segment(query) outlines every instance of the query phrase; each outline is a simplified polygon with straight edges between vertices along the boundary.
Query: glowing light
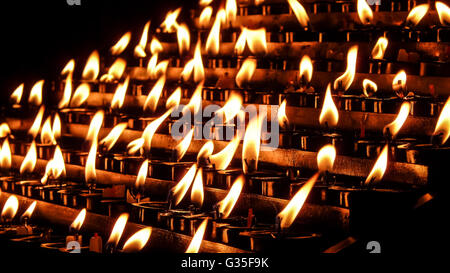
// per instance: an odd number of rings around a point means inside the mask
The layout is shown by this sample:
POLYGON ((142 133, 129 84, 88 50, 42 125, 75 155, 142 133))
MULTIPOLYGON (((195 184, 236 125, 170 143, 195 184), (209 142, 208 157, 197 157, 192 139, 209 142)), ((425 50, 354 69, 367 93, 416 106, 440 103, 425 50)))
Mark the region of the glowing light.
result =
POLYGON ((190 35, 188 27, 184 24, 182 24, 178 27, 177 32, 177 37, 179 53, 181 56, 184 52, 188 52, 190 48, 190 35))
POLYGON ((436 1, 435 5, 439 18, 441 24, 444 25, 450 25, 450 7, 442 2, 438 1, 436 1))
POLYGON ((15 195, 11 195, 7 200, 2 210, 1 217, 1 218, 11 220, 14 218, 17 212, 19 205, 17 197, 15 195))
POLYGON ((413 8, 408 15, 406 20, 407 24, 411 24, 415 26, 419 24, 422 19, 426 14, 427 13, 429 8, 429 4, 422 4, 413 8))
POLYGON ((112 99, 111 104, 111 108, 116 110, 122 108, 125 98, 129 83, 129 77, 126 77, 125 81, 123 83, 119 83, 116 89, 116 91, 112 99))
POLYGON ((189 147, 193 137, 194 129, 191 129, 186 135, 181 142, 177 144, 175 150, 176 148, 177 161, 180 161, 183 157, 187 151, 189 147))
POLYGON ((39 110, 32 125, 27 133, 33 137, 33 139, 36 138, 36 137, 39 132, 43 116, 45 109, 46 108, 42 105, 39 110))
POLYGON ((339 118, 339 114, 336 106, 333 101, 331 94, 331 88, 330 84, 328 84, 321 112, 319 117, 319 121, 321 125, 327 124, 325 125, 328 126, 336 126, 338 122, 339 118))
POLYGON ((90 94, 90 85, 86 83, 83 83, 79 85, 75 91, 70 103, 70 106, 73 107, 79 107, 85 103, 88 98, 90 94))
POLYGON ((106 137, 102 139, 99 143, 99 145, 102 145, 106 147, 107 151, 110 151, 114 146, 124 131, 127 127, 127 123, 123 122, 115 126, 106 137))
POLYGON ((307 13, 303 6, 296 0, 287 0, 298 21, 303 28, 305 28, 308 26, 309 22, 309 18, 307 13))
POLYGON ((277 113, 278 118, 278 122, 280 127, 284 129, 287 129, 289 126, 289 121, 286 115, 286 99, 284 99, 280 106, 278 110, 278 115, 277 113))
POLYGON ((44 80, 39 80, 41 81, 36 82, 32 88, 29 96, 28 102, 36 106, 40 106, 42 103, 42 93, 44 82, 44 80))
POLYGON ((376 93, 377 91, 377 85, 373 81, 366 79, 364 79, 363 82, 363 92, 366 97, 369 97, 373 95, 373 93, 376 93))
POLYGON ((112 55, 117 56, 115 55, 120 55, 127 47, 131 39, 132 32, 127 32, 121 37, 115 45, 110 48, 110 51, 112 55))
POLYGON ((2 146, 0 153, 0 166, 1 170, 5 171, 10 169, 11 167, 11 152, 9 143, 8 138, 6 138, 3 143, 2 146))
POLYGON ((86 209, 82 209, 71 225, 70 228, 75 231, 78 232, 80 231, 83 225, 86 215, 86 209))
POLYGON ((388 41, 386 37, 380 37, 374 47, 371 54, 373 59, 383 59, 384 57, 385 52, 388 45, 388 41))
POLYGON ((444 144, 448 139, 450 135, 450 97, 449 97, 446 102, 443 108, 436 124, 436 126, 433 135, 437 135, 442 134, 441 143, 442 144, 444 144))
POLYGON ((20 172, 21 174, 28 173, 33 173, 33 171, 34 171, 37 159, 37 155, 36 144, 34 140, 33 140, 27 153, 20 167, 20 172))
POLYGON ((250 82, 253 75, 256 70, 257 62, 255 59, 246 59, 243 63, 239 71, 236 76, 236 83, 238 87, 242 88, 245 84, 250 82))
POLYGON ((219 214, 220 212, 222 218, 225 219, 230 215, 235 205, 238 200, 242 190, 245 180, 244 175, 240 175, 233 183, 233 184, 225 198, 217 204, 218 206, 219 214))
POLYGON ((100 65, 99 53, 97 51, 93 51, 89 57, 87 61, 84 69, 82 75, 82 79, 84 80, 93 81, 97 79, 99 73, 100 65))
POLYGON ((206 218, 200 225, 193 237, 191 242, 186 251, 186 253, 198 253, 199 250, 201 245, 206 228, 208 220, 208 218, 206 218))
POLYGON ((257 170, 261 138, 260 139, 261 133, 262 117, 255 116, 250 120, 245 132, 242 151, 242 161, 243 171, 245 174, 253 172, 257 170))
POLYGON ((145 25, 139 42, 137 46, 135 47, 134 52, 134 56, 140 58, 145 58, 146 56, 145 49, 147 44, 149 28, 150 26, 150 21, 148 21, 145 25))
POLYGON ((370 24, 373 18, 373 13, 370 7, 367 3, 366 0, 358 0, 357 3, 357 10, 359 18, 362 24, 370 24))
POLYGON ((332 145, 324 145, 319 151, 317 155, 317 162, 319 171, 323 172, 328 171, 332 171, 334 163, 336 156, 336 150, 334 146, 332 145))
POLYGON ((148 228, 144 228, 137 232, 127 240, 123 247, 123 252, 129 253, 132 252, 137 252, 143 249, 147 243, 151 235, 152 230, 151 227, 146 227, 148 228))
POLYGON ((130 216, 126 213, 122 213, 118 218, 116 221, 110 236, 107 242, 107 244, 113 244, 116 246, 117 246, 121 238, 126 225, 128 220, 128 216, 130 216))
POLYGON ((21 100, 23 94, 24 84, 22 83, 14 90, 10 97, 10 100, 15 104, 19 104, 21 100))
POLYGON ((210 156, 210 160, 211 162, 214 166, 216 170, 224 170, 228 167, 231 162, 238 147, 240 142, 240 140, 239 136, 235 136, 227 145, 226 147, 219 152, 210 156))
POLYGON ((145 182, 147 178, 149 166, 149 161, 147 160, 145 160, 141 165, 139 169, 135 184, 135 187, 138 189, 143 188, 145 184, 145 182))
POLYGON ((183 199, 185 195, 193 181, 194 178, 197 171, 197 164, 193 164, 183 178, 178 182, 176 186, 171 189, 172 195, 174 199, 173 201, 175 206, 179 204, 183 199))
POLYGON ((366 185, 370 183, 375 183, 381 180, 384 175, 387 166, 388 152, 388 145, 385 145, 375 164, 365 182, 365 186, 366 185))
POLYGON ((352 46, 349 50, 347 56, 347 66, 346 70, 343 75, 342 75, 335 80, 334 84, 334 88, 335 90, 339 89, 343 89, 344 91, 348 90, 352 83, 353 82, 356 70, 356 65, 358 50, 358 46, 352 46))
POLYGON ((203 175, 202 168, 199 168, 193 182, 191 193, 191 201, 197 208, 201 208, 203 204, 204 195, 203 186, 203 175))
POLYGON ((164 87, 166 81, 166 77, 164 76, 163 76, 159 78, 159 79, 155 84, 154 86, 148 95, 144 104, 143 109, 145 111, 150 110, 151 112, 155 112, 157 108, 160 97, 164 87))

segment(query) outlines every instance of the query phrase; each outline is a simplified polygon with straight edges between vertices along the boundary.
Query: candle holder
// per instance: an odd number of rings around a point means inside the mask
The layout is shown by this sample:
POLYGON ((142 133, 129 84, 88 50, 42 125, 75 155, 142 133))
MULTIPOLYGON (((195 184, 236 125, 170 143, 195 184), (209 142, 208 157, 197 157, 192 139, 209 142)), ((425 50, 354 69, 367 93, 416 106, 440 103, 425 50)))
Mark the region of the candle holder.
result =
POLYGON ((1 183, 1 187, 2 191, 8 192, 11 193, 15 193, 16 189, 16 180, 14 176, 1 176, 0 179, 1 183))
POLYGON ((18 188, 20 188, 20 193, 23 197, 24 196, 31 198, 39 198, 39 192, 38 187, 42 186, 42 183, 38 180, 23 180, 15 183, 18 188))
POLYGON ((154 160, 149 161, 149 177, 166 180, 177 181, 182 178, 187 171, 190 166, 192 166, 193 162, 177 162, 154 160))
POLYGON ((160 216, 165 214, 162 212, 166 212, 168 205, 167 201, 143 201, 136 203, 131 203, 133 212, 132 214, 133 218, 138 222, 146 225, 157 226, 165 227, 167 225, 161 225, 163 222, 160 216))

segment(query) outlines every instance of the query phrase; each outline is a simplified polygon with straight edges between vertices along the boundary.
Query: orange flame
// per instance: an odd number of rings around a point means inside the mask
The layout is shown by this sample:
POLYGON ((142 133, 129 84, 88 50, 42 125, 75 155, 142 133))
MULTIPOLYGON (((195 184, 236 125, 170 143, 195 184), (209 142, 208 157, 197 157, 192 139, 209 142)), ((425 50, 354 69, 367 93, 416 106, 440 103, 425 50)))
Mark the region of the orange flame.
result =
POLYGON ((194 180, 193 183, 191 191, 191 201, 196 207, 201 208, 203 204, 204 195, 203 186, 203 175, 202 168, 198 168, 198 170, 194 180))
POLYGON ((52 179, 57 179, 62 176, 65 176, 66 172, 63 155, 59 146, 56 146, 54 154, 52 159, 48 161, 45 172, 44 176, 40 179, 42 184, 46 184, 49 178, 52 179))
POLYGON ((19 104, 21 100, 23 94, 24 84, 22 83, 14 90, 10 97, 10 100, 15 104, 19 104))
POLYGON ((99 146, 100 145, 106 146, 107 151, 111 150, 114 146, 122 134, 123 132, 127 127, 127 123, 123 122, 124 123, 120 123, 113 128, 108 135, 99 142, 99 146))
POLYGON ((97 142, 98 138, 98 134, 103 123, 104 116, 104 112, 102 110, 98 110, 92 119, 89 127, 87 137, 86 135, 86 140, 94 142, 97 142))
POLYGON ((198 112, 201 108, 202 102, 202 98, 203 82, 201 82, 201 83, 197 85, 196 89, 193 94, 189 102, 183 110, 183 115, 187 114, 185 112, 185 111, 190 110, 192 114, 197 114, 198 112))
POLYGON ((242 152, 242 161, 243 171, 245 174, 253 172, 257 170, 261 138, 260 139, 261 133, 262 117, 255 116, 250 120, 244 135, 244 138, 242 152))
POLYGON ((33 140, 29 150, 28 151, 20 167, 20 173, 22 174, 27 173, 31 173, 34 171, 37 159, 37 155, 36 144, 34 140, 33 140))
POLYGON ((130 41, 132 33, 131 32, 127 32, 121 37, 115 45, 110 48, 110 51, 112 55, 117 56, 115 55, 120 55, 127 47, 130 41))
POLYGON ((144 140, 145 147, 149 152, 151 148, 151 142, 153 137, 157 130, 167 117, 171 114, 172 110, 173 109, 170 109, 160 117, 157 119, 151 122, 145 129, 142 135, 142 139, 144 140))
POLYGON ((346 70, 343 75, 336 79, 334 83, 334 88, 335 90, 339 88, 340 87, 344 89, 344 91, 348 90, 352 83, 354 79, 356 69, 356 65, 358 50, 358 46, 355 45, 350 48, 347 55, 347 66, 346 70))
POLYGON ((212 141, 210 140, 204 144, 200 150, 197 155, 197 164, 200 164, 200 162, 204 162, 209 160, 210 156, 211 156, 214 149, 214 145, 212 141))
POLYGON ((191 242, 186 251, 186 253, 198 253, 199 250, 202 242, 205 231, 207 226, 208 218, 206 218, 200 225, 193 237, 191 242))
POLYGON ((212 3, 214 1, 212 0, 199 0, 199 5, 202 6, 206 6, 212 3))
POLYGON ((28 132, 28 134, 32 136, 34 140, 35 137, 36 138, 40 128, 43 116, 45 109, 46 108, 42 105, 36 116, 34 121, 28 132))
POLYGON ((429 4, 422 4, 413 8, 408 15, 406 20, 407 24, 418 25, 422 19, 426 14, 427 13, 429 8, 429 4))
POLYGON ((70 106, 73 107, 80 107, 88 98, 90 94, 90 85, 86 83, 83 83, 79 85, 75 91, 73 96, 71 100, 70 106))
POLYGON ((388 41, 386 37, 380 37, 374 47, 371 54, 373 59, 383 59, 386 49, 388 45, 388 41))
POLYGON ((217 204, 218 206, 219 214, 220 212, 222 218, 225 219, 230 215, 234 207, 238 200, 242 190, 244 183, 245 179, 243 175, 240 175, 233 183, 233 184, 225 198, 217 204))
POLYGON ((190 48, 190 33, 188 28, 185 24, 182 24, 178 27, 177 31, 177 35, 178 47, 180 55, 181 55, 185 52, 188 52, 190 48))
POLYGON ((200 39, 197 43, 195 50, 194 56, 195 57, 188 62, 187 62, 181 74, 181 78, 182 77, 184 81, 188 81, 192 74, 193 72, 193 78, 194 82, 198 83, 204 80, 205 76, 203 63, 201 53, 201 46, 200 39))
POLYGON ((400 70, 396 75, 393 80, 392 85, 393 90, 399 94, 406 90, 406 84, 407 76, 404 70, 400 70))
POLYGON ((219 152, 210 156, 210 160, 211 162, 214 166, 216 170, 224 170, 228 167, 231 162, 238 147, 240 142, 240 139, 238 135, 237 135, 228 143, 226 147, 219 152))
POLYGON ((75 60, 73 59, 71 59, 66 65, 61 72, 61 75, 72 74, 74 70, 75 66, 75 60))
POLYGON ((381 180, 386 170, 388 157, 388 145, 385 145, 375 164, 365 182, 365 186, 366 185, 370 183, 374 183, 377 182, 381 180))
POLYGON ((145 25, 142 33, 141 38, 138 44, 135 48, 134 51, 134 56, 140 58, 145 58, 146 56, 145 49, 147 44, 149 28, 150 26, 150 21, 148 21, 145 25))
POLYGON ((212 7, 208 6, 202 10, 202 11, 199 18, 199 24, 200 28, 204 28, 208 26, 210 22, 212 15, 213 10, 212 7))
POLYGON ((97 143, 98 142, 94 141, 91 146, 86 163, 85 170, 85 182, 88 184, 94 183, 97 179, 96 172, 96 167, 97 147, 97 143))
POLYGON ((357 10, 359 18, 362 24, 370 24, 373 19, 373 13, 370 7, 367 3, 366 0, 358 0, 357 3, 357 10))
POLYGON ((0 126, 0 138, 2 138, 6 137, 11 134, 11 131, 8 124, 6 123, 2 123, 0 126))
POLYGON ((181 87, 177 87, 175 91, 169 96, 166 102, 166 109, 169 109, 177 106, 180 104, 181 96, 181 87))
POLYGON ((331 86, 332 85, 328 84, 322 109, 319 117, 319 121, 321 125, 327 124, 325 125, 329 126, 336 126, 338 122, 339 118, 339 114, 331 95, 331 86))
POLYGON ((44 83, 44 80, 39 80, 41 81, 36 82, 32 88, 29 96, 28 102, 34 105, 38 106, 42 104, 42 91, 44 83))
POLYGON ((141 165, 136 179, 135 186, 137 189, 142 188, 145 184, 146 179, 148 174, 149 165, 149 161, 147 160, 145 160, 141 165))
POLYGON ((58 113, 55 113, 53 122, 52 127, 52 133, 55 140, 60 139, 61 135, 61 120, 58 113))
POLYGON ((297 216, 301 210, 307 198, 317 179, 320 174, 316 173, 304 184, 294 196, 288 204, 278 215, 280 219, 280 226, 282 229, 286 229, 290 227, 295 220, 297 216))
POLYGON ((336 156, 336 150, 334 146, 329 144, 324 146, 319 150, 319 151, 317 155, 317 161, 319 172, 332 171, 334 163, 336 156))
POLYGON ((309 56, 308 55, 304 55, 301 60, 299 67, 299 76, 302 81, 304 81, 303 84, 311 82, 312 77, 313 73, 313 65, 311 60, 309 56))
POLYGON ((216 17, 214 23, 207 38, 207 39, 205 46, 205 51, 212 55, 216 55, 218 54, 220 49, 219 45, 220 41, 220 34, 221 24, 224 20, 226 18, 226 14, 224 10, 222 9, 221 9, 217 12, 216 17))
POLYGON ((151 235, 152 230, 151 227, 146 227, 148 228, 144 228, 137 232, 129 238, 126 242, 123 247, 123 252, 129 253, 132 252, 137 252, 143 249, 144 247, 147 243, 151 235))
POLYGON ((116 221, 112 231, 109 238, 107 242, 107 244, 113 244, 116 246, 117 246, 121 238, 126 225, 128 220, 129 215, 126 213, 122 213, 118 218, 116 221))
POLYGON ((128 88, 129 82, 129 77, 126 77, 125 81, 123 83, 119 83, 116 89, 116 91, 112 99, 111 104, 111 108, 116 110, 122 108, 126 94, 128 88))
POLYGON ((37 204, 37 201, 34 201, 22 215, 21 218, 31 218, 31 217, 33 214, 37 204))
POLYGON ((450 25, 450 7, 443 3, 444 2, 436 1, 435 5, 439 18, 441 24, 444 25, 450 25))
POLYGON ((394 138, 400 130, 402 127, 408 116, 410 111, 411 105, 409 102, 403 102, 401 106, 400 110, 397 116, 394 121, 384 127, 383 130, 384 134, 388 134, 394 138))
POLYGON ((17 212, 19 205, 17 197, 15 195, 11 195, 7 200, 5 204, 4 205, 1 215, 1 218, 12 220, 15 216, 17 212))
POLYGON ((226 123, 235 117, 241 110, 242 104, 243 104, 243 100, 242 96, 238 93, 232 92, 227 101, 222 108, 217 111, 216 114, 222 114, 223 112, 224 117, 224 121, 222 122, 226 123))
POLYGON ((155 37, 153 37, 151 42, 150 45, 150 51, 154 56, 154 54, 158 54, 163 51, 163 47, 159 40, 155 37))
POLYGON ((61 100, 58 105, 59 110, 60 109, 69 106, 70 100, 72 93, 72 73, 69 73, 66 78, 65 86, 64 89, 63 96, 61 100))
POLYGON ((437 135, 442 134, 441 143, 442 145, 446 142, 450 135, 450 97, 449 97, 446 102, 443 108, 436 124, 436 126, 433 135, 437 135))
POLYGON ((150 110, 151 112, 155 112, 162 92, 166 81, 166 78, 163 74, 155 84, 154 86, 148 95, 144 104, 143 109, 145 111, 150 110))
POLYGON ((236 83, 238 87, 242 88, 244 84, 250 82, 256 69, 257 63, 256 59, 251 59, 247 58, 243 63, 239 71, 236 76, 236 83))
POLYGON ((171 189, 172 193, 173 193, 174 203, 175 206, 179 204, 181 202, 189 188, 192 183, 194 178, 197 171, 197 164, 193 164, 183 178, 178 182, 176 186, 171 189))
POLYGON ((126 66, 126 62, 125 60, 121 58, 117 58, 114 63, 113 63, 109 69, 107 74, 103 75, 100 79, 100 81, 105 82, 111 82, 116 79, 117 80, 119 80, 122 76, 125 70, 126 66))
POLYGON ((183 157, 187 151, 191 143, 193 137, 194 129, 191 129, 186 135, 180 143, 178 143, 176 147, 177 161, 180 161, 183 157))
POLYGON ((70 228, 77 232, 79 232, 83 225, 86 215, 86 209, 82 209, 71 225, 70 228))
POLYGON ((286 99, 284 99, 280 106, 278 110, 278 115, 277 113, 278 118, 278 122, 280 127, 284 129, 287 129, 289 126, 289 121, 286 114, 286 99))
POLYGON ((236 21, 237 9, 237 5, 236 0, 226 0, 225 8, 226 12, 226 21, 230 24, 234 23, 236 21))
POLYGON ((9 143, 8 138, 6 138, 3 143, 2 146, 0 153, 0 168, 3 170, 9 170, 11 167, 11 161, 12 161, 11 157, 11 152, 9 143))
POLYGON ((236 53, 240 55, 244 52, 246 43, 251 52, 256 55, 259 54, 263 54, 267 53, 266 30, 265 28, 255 29, 253 30, 243 27, 240 35, 236 43, 235 48, 236 53))
POLYGON ((84 80, 93 81, 97 79, 99 73, 100 65, 100 61, 99 54, 96 50, 92 52, 87 61, 84 69, 82 75, 82 79, 84 80))
POLYGON ((56 144, 56 141, 53 135, 51 125, 51 117, 49 116, 44 123, 42 127, 41 134, 40 133, 41 143, 44 144, 56 144))
POLYGON ((177 20, 178 16, 181 11, 181 8, 178 8, 177 10, 171 11, 168 12, 165 19, 161 25, 161 28, 162 26, 164 32, 170 32, 168 33, 174 32, 176 31, 179 25, 178 26, 177 20))
POLYGON ((372 94, 377 92, 377 85, 373 81, 366 79, 364 79, 363 82, 363 92, 366 97, 370 97, 372 92, 372 94))
POLYGON ((288 2, 298 21, 303 28, 305 28, 307 27, 309 22, 309 18, 307 13, 303 6, 296 0, 288 0, 288 2))

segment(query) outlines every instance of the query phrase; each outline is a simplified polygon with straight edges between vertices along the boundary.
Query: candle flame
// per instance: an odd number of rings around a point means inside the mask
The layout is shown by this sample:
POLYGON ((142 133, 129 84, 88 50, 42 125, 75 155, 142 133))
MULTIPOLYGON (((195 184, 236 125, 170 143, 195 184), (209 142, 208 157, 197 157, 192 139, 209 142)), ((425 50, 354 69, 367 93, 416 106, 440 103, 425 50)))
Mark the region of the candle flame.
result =
POLYGON ((43 124, 40 136, 41 142, 43 144, 48 144, 52 145, 56 144, 56 141, 53 135, 52 129, 51 126, 51 117, 49 116, 43 124))
POLYGON ((183 108, 183 115, 186 115, 188 110, 195 115, 199 112, 202 106, 202 98, 203 82, 202 82, 197 85, 196 89, 191 97, 188 104, 183 108))
POLYGON ((5 204, 4 205, 1 215, 1 217, 5 219, 12 220, 15 216, 17 212, 19 205, 17 197, 15 195, 11 195, 7 200, 5 204))
POLYGON ((79 85, 75 91, 70 103, 70 106, 73 107, 79 107, 84 103, 85 103, 90 94, 90 85, 86 83, 83 83, 79 85))
POLYGON ((145 58, 146 56, 145 49, 147 44, 148 36, 150 25, 150 21, 148 21, 145 25, 143 29, 141 37, 139 42, 137 46, 135 47, 134 52, 134 56, 138 58, 145 58))
POLYGON ((406 101, 402 103, 400 110, 397 116, 394 121, 387 125, 383 128, 383 132, 385 135, 387 134, 394 138, 398 133, 402 127, 408 116, 410 112, 411 105, 410 103, 406 101))
POLYGON ((400 70, 396 75, 393 80, 392 85, 393 90, 401 97, 402 97, 405 91, 406 87, 407 76, 404 70, 400 70))
POLYGON ((242 88, 244 84, 249 83, 251 80, 255 71, 257 66, 257 62, 256 59, 251 59, 247 58, 243 63, 239 71, 236 76, 236 83, 238 87, 242 88))
POLYGON ((264 28, 254 29, 250 29, 243 27, 240 35, 237 41, 235 46, 235 50, 238 55, 242 55, 245 49, 245 45, 247 44, 249 49, 252 54, 256 55, 261 54, 267 54, 266 29, 264 28))
POLYGON ((53 137, 57 140, 61 138, 61 121, 60 117, 58 113, 55 113, 53 122, 52 127, 52 131, 53 137))
POLYGON ((99 142, 99 145, 102 145, 106 147, 107 151, 110 151, 114 146, 124 131, 127 127, 127 123, 123 122, 124 123, 120 123, 113 128, 108 135, 99 142))
POLYGON ((147 243, 151 235, 152 230, 151 227, 146 227, 148 228, 144 228, 137 232, 129 238, 126 242, 123 247, 123 252, 129 253, 132 252, 137 252, 143 249, 147 243))
POLYGON ((216 114, 223 114, 224 118, 223 124, 224 123, 226 123, 233 119, 241 110, 243 102, 243 98, 242 97, 239 93, 233 92, 232 92, 229 97, 227 101, 222 108, 217 111, 216 114))
POLYGON ((151 112, 155 112, 162 92, 166 81, 166 78, 163 74, 163 76, 159 78, 148 95, 144 104, 143 109, 145 111, 150 110, 151 112))
POLYGON ((11 134, 11 131, 8 124, 4 122, 0 126, 0 138, 2 138, 6 137, 11 134))
POLYGON ((65 83, 65 85, 63 95, 60 102, 59 101, 58 107, 59 109, 64 108, 69 106, 70 100, 72 93, 72 73, 69 73, 66 78, 65 83))
POLYGON ((280 127, 284 129, 287 129, 289 126, 289 121, 286 114, 286 103, 287 105, 286 99, 284 99, 280 106, 278 110, 278 115, 277 113, 278 118, 278 122, 280 127))
POLYGON ((201 166, 198 170, 193 182, 191 193, 191 202, 197 206, 199 208, 201 208, 203 204, 204 197, 203 182, 203 174, 201 166))
POLYGON ((86 163, 85 170, 85 182, 88 184, 94 183, 97 179, 96 172, 96 168, 97 148, 97 142, 93 141, 90 149, 86 163))
POLYGON ((118 41, 115 45, 113 45, 110 49, 111 54, 115 56, 118 55, 120 55, 127 47, 131 39, 132 32, 126 32, 118 41))
POLYGON ((22 83, 14 90, 10 97, 11 102, 15 104, 19 104, 21 100, 23 94, 24 84, 22 83))
POLYGON ((212 15, 213 10, 212 7, 208 6, 202 10, 202 11, 199 18, 199 24, 200 28, 205 28, 209 25, 212 15))
POLYGON ((422 4, 413 8, 408 15, 406 20, 407 24, 411 24, 415 26, 419 24, 422 19, 426 14, 427 13, 429 8, 429 4, 422 4))
POLYGON ((40 106, 42 103, 42 93, 44 82, 44 80, 40 80, 34 84, 30 92, 28 102, 36 106, 40 106))
POLYGON ((199 5, 202 6, 206 6, 212 3, 214 1, 212 0, 199 0, 199 5))
POLYGON ((245 179, 243 175, 240 175, 233 183, 233 184, 225 198, 217 204, 218 206, 219 214, 220 212, 222 218, 225 219, 230 215, 234 207, 238 200, 240 195, 243 188, 245 179))
POLYGON ((177 87, 175 91, 169 96, 166 102, 166 109, 170 109, 171 108, 176 107, 180 104, 181 96, 181 87, 177 87))
POLYGON ((212 141, 210 140, 204 144, 200 150, 197 155, 197 164, 201 165, 201 162, 207 162, 209 161, 214 149, 214 145, 212 141))
POLYGON ((145 184, 146 179, 148 174, 149 164, 149 160, 145 160, 141 165, 139 169, 135 184, 135 187, 138 189, 143 188, 145 184))
POLYGON ((384 175, 384 174, 386 170, 388 157, 388 145, 385 145, 375 164, 372 169, 370 173, 365 181, 365 185, 366 185, 370 183, 374 183, 380 181, 384 175))
POLYGON ((198 83, 203 81, 205 77, 204 68, 201 53, 201 46, 200 39, 197 43, 194 54, 194 58, 187 62, 181 74, 181 78, 182 77, 184 81, 188 81, 190 78, 193 73, 193 79, 195 83, 198 83))
POLYGON ((178 27, 177 32, 177 37, 179 53, 181 56, 184 52, 188 52, 190 48, 190 33, 188 28, 187 25, 183 24, 182 24, 178 27))
POLYGON ((82 209, 71 225, 70 228, 77 232, 79 232, 81 229, 83 225, 86 215, 86 209, 82 209))
POLYGON ((347 54, 347 66, 346 70, 343 75, 342 75, 335 80, 334 84, 334 88, 335 90, 341 88, 345 91, 348 90, 352 83, 354 79, 356 69, 356 65, 358 50, 358 46, 356 45, 350 48, 347 54))
POLYGON ((319 150, 319 151, 317 155, 317 161, 319 172, 332 171, 334 163, 336 156, 336 150, 334 146, 329 144, 324 146, 319 150))
POLYGON ((31 218, 31 217, 33 214, 37 204, 37 201, 34 201, 22 215, 21 218, 31 218))
POLYGON ((226 12, 226 21, 230 24, 234 23, 236 21, 237 11, 237 5, 236 0, 226 0, 225 8, 226 12))
POLYGON ((157 130, 167 117, 171 114, 172 110, 172 108, 171 108, 159 118, 151 122, 145 129, 142 135, 142 139, 144 140, 145 147, 149 152, 151 148, 151 142, 153 137, 157 130))
POLYGON ((296 0, 287 0, 298 21, 303 28, 305 28, 307 27, 309 22, 309 18, 307 13, 303 6, 296 0))
POLYGON ((42 105, 39 110, 32 125, 27 133, 33 137, 33 139, 36 138, 36 137, 39 132, 43 116, 45 110, 45 106, 43 105, 42 105))
POLYGON ((206 228, 208 220, 208 218, 206 218, 200 225, 197 230, 193 237, 191 242, 186 251, 186 253, 198 253, 199 250, 201 245, 206 228))
POLYGON ((98 51, 94 50, 89 57, 87 61, 84 69, 82 73, 82 79, 84 80, 93 81, 97 79, 99 73, 100 65, 100 60, 98 51))
POLYGON ((177 144, 175 150, 176 148, 177 161, 180 161, 183 157, 187 151, 191 143, 193 137, 194 129, 190 129, 190 130, 183 139, 180 143, 177 144))
POLYGON ((36 144, 34 140, 33 140, 27 153, 20 167, 20 174, 29 173, 33 173, 33 171, 34 171, 37 159, 37 155, 36 144))
POLYGON ((171 11, 168 12, 165 19, 161 25, 161 28, 162 26, 164 32, 168 32, 171 33, 176 31, 179 25, 177 22, 178 15, 180 14, 181 10, 181 8, 178 8, 177 10, 171 11))
POLYGON ((299 67, 299 76, 303 81, 307 81, 303 83, 303 84, 311 82, 312 77, 313 73, 313 65, 311 59, 308 55, 304 55, 301 60, 299 67))
POLYGON ((8 138, 6 138, 3 143, 2 146, 0 153, 0 168, 3 170, 9 170, 11 167, 11 160, 12 162, 11 155, 11 151, 9 143, 8 138))
POLYGON ((61 75, 72 74, 73 74, 73 73, 75 66, 75 61, 76 60, 73 59, 69 60, 67 64, 65 66, 61 72, 61 75))
POLYGON ((433 135, 437 135, 442 134, 441 143, 442 144, 444 144, 448 139, 450 135, 450 97, 449 97, 446 102, 443 108, 436 124, 436 126, 433 135))
POLYGON ((320 174, 316 173, 301 187, 288 204, 278 215, 280 219, 280 226, 282 229, 286 229, 290 227, 293 223, 301 210, 305 202, 319 175, 320 174))
POLYGON ((116 221, 112 231, 109 238, 107 242, 107 244, 113 244, 116 246, 117 246, 121 238, 129 217, 128 213, 122 213, 118 218, 116 221))
POLYGON ((253 172, 257 170, 261 138, 261 133, 262 117, 255 116, 250 120, 245 132, 244 137, 242 152, 242 161, 243 171, 245 174, 253 172))
POLYGON ((207 38, 206 45, 205 43, 205 48, 206 52, 212 55, 216 55, 219 53, 220 47, 219 45, 220 41, 220 35, 221 23, 225 20, 226 16, 225 10, 221 9, 217 12, 216 17, 214 23, 207 38))
POLYGON ((172 193, 173 193, 174 203, 175 206, 179 204, 183 199, 185 195, 193 181, 194 178, 197 171, 197 164, 193 164, 183 178, 178 182, 176 186, 171 189, 172 193))
POLYGON ((332 85, 328 84, 321 112, 319 117, 319 121, 321 125, 327 124, 325 125, 330 126, 336 126, 338 122, 339 118, 339 114, 336 105, 335 105, 331 95, 331 86, 332 85))
POLYGON ((112 82, 112 81, 121 79, 122 76, 125 71, 126 67, 126 62, 125 60, 121 58, 117 58, 114 63, 113 63, 109 69, 107 74, 103 75, 100 79, 100 81, 105 82, 112 82))
POLYGON ((111 108, 117 110, 122 108, 125 98, 129 83, 129 77, 127 76, 123 83, 119 83, 117 87, 114 95, 111 102, 111 108))
POLYGON ((371 54, 372 54, 372 59, 383 59, 384 57, 385 52, 388 45, 388 39, 385 37, 380 37, 374 47, 371 54))
POLYGON ((151 42, 150 45, 150 51, 152 55, 161 53, 163 51, 163 47, 159 40, 155 37, 153 37, 151 42))
POLYGON ((438 1, 436 1, 435 5, 439 18, 441 24, 444 25, 450 25, 450 7, 442 2, 438 1))
POLYGON ((93 142, 97 142, 100 129, 103 123, 104 115, 104 111, 100 110, 96 112, 96 113, 92 119, 90 124, 86 138, 86 140, 93 142))
POLYGON ((370 24, 373 19, 373 13, 370 7, 367 3, 366 0, 358 0, 357 3, 357 10, 359 18, 362 24, 370 24))
POLYGON ((44 175, 41 179, 41 184, 46 184, 49 178, 52 179, 57 179, 61 177, 62 176, 64 177, 66 173, 65 164, 64 165, 64 160, 60 147, 57 145, 55 149, 54 154, 52 159, 48 161, 44 175))
POLYGON ((240 142, 240 138, 237 134, 227 145, 226 147, 219 152, 210 156, 210 160, 216 170, 224 170, 228 167, 231 162, 238 147, 240 142))
POLYGON ((377 91, 377 84, 372 81, 368 79, 364 79, 363 82, 363 92, 366 97, 370 97, 371 95, 371 93, 376 93, 377 91))

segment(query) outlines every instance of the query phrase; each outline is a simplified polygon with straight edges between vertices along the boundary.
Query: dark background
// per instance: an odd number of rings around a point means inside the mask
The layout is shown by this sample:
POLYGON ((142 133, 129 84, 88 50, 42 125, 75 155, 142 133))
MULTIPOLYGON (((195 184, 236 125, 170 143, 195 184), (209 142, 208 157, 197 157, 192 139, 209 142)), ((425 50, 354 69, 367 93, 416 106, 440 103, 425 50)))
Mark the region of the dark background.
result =
POLYGON ((81 6, 69 6, 66 0, 15 0, 13 1, 3 1, 0 10, 1 41, 0 84, 0 97, 3 103, 20 83, 25 82, 23 101, 27 99, 28 92, 33 84, 38 80, 43 79, 50 80, 58 76, 63 67, 71 58, 75 58, 77 68, 81 69, 90 53, 95 49, 102 51, 110 47, 127 31, 132 31, 133 37, 130 44, 139 39, 144 24, 151 19, 153 28, 162 22, 167 12, 181 6, 186 14, 191 6, 197 5, 198 1, 187 0, 166 0, 162 1, 148 0, 81 0, 81 6))

